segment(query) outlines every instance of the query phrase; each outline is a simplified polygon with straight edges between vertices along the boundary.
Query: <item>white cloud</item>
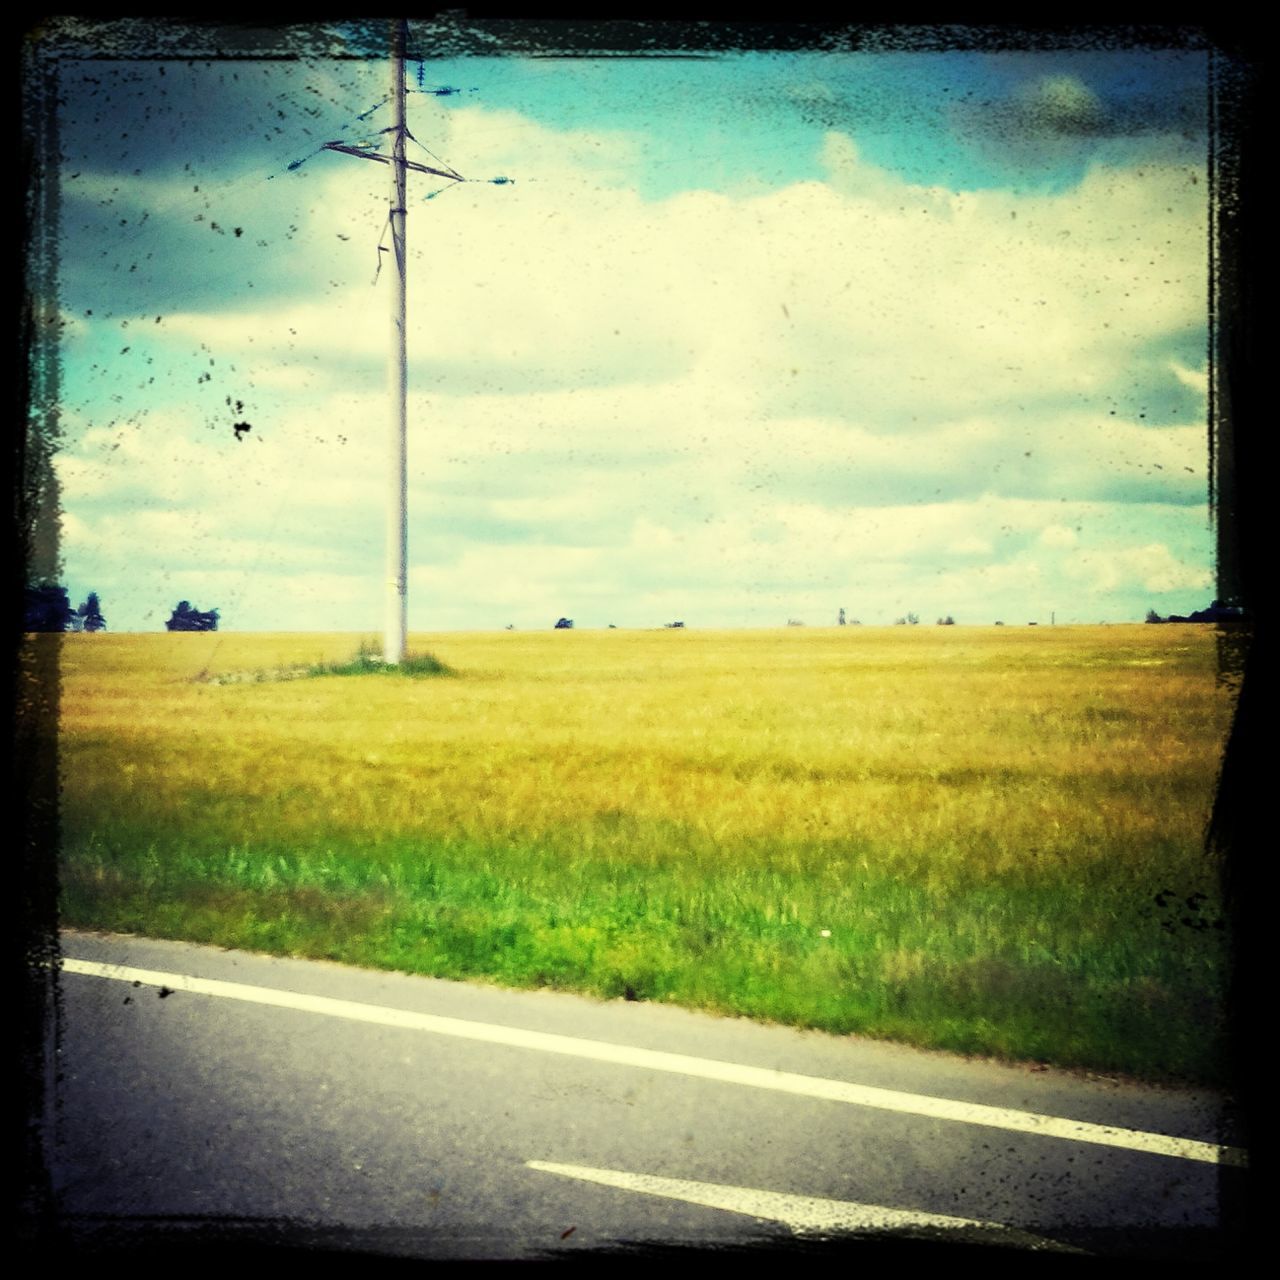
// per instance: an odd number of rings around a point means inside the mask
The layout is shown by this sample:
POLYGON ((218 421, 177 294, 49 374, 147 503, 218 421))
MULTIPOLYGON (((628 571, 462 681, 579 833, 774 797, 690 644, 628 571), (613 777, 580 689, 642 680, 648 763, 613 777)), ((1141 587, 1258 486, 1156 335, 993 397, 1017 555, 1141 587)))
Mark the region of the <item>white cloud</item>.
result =
POLYGON ((827 173, 830 187, 844 196, 874 202, 900 199, 907 191, 916 199, 931 199, 943 193, 930 193, 922 188, 908 186, 887 171, 865 160, 854 139, 847 134, 830 130, 824 138, 820 159, 827 173))
MULTIPOLYGON (((858 159, 855 140, 830 132, 823 151, 833 178, 746 198, 697 191, 649 203, 622 187, 595 188, 588 199, 568 199, 551 179, 505 188, 463 186, 414 212, 410 220, 412 357, 437 385, 476 389, 477 370, 512 390, 531 385, 574 387, 671 380, 696 369, 726 387, 754 390, 769 413, 819 410, 872 428, 890 414, 896 427, 992 412, 1007 416, 1016 404, 1056 396, 1096 404, 1132 386, 1136 351, 1204 325, 1206 200, 1176 166, 1092 170, 1078 187, 1050 196, 993 191, 956 194, 910 186, 858 159)), ((333 233, 382 203, 382 194, 335 172, 322 177, 304 229, 312 242, 335 245, 325 275, 343 283, 311 299, 260 311, 167 317, 166 327, 279 368, 320 355, 358 358, 379 369, 386 343, 386 273, 377 291, 369 287, 369 246, 338 245, 333 233)), ((574 164, 626 153, 618 142, 579 139, 569 151, 574 164)), ((451 114, 455 131, 485 136, 479 108, 451 114)), ((527 125, 502 114, 497 135, 519 139, 527 125)))
POLYGON ((967 536, 955 540, 946 547, 948 554, 965 556, 986 555, 991 553, 994 545, 987 539, 974 536, 967 536))
POLYGON ((628 130, 552 130, 514 111, 496 111, 477 106, 439 110, 437 120, 444 128, 438 132, 449 155, 467 158, 461 170, 468 178, 484 180, 516 173, 534 175, 528 179, 516 179, 517 185, 534 182, 552 189, 569 185, 578 188, 628 184, 636 165, 643 162, 643 134, 628 130))
POLYGON ((1020 92, 1021 101, 1035 115, 1041 117, 1052 127, 1070 129, 1097 125, 1103 119, 1104 113, 1102 103, 1095 93, 1077 76, 1068 74, 1057 74, 1039 77, 1023 86, 1020 92))
POLYGON ((1198 392, 1202 395, 1207 395, 1208 389, 1208 369, 1191 369, 1175 361, 1170 363, 1170 367, 1180 383, 1198 392))
POLYGON ((1065 526, 1056 524, 1048 526, 1042 531, 1039 541, 1047 547, 1062 548, 1074 546, 1078 540, 1078 536, 1074 530, 1065 526))
POLYGON ((1063 563, 1062 570, 1066 577, 1098 592, 1110 592, 1122 588, 1138 587, 1147 592, 1203 592, 1212 589, 1213 575, 1202 565, 1185 563, 1175 558, 1165 544, 1152 543, 1103 551, 1081 551, 1063 563))

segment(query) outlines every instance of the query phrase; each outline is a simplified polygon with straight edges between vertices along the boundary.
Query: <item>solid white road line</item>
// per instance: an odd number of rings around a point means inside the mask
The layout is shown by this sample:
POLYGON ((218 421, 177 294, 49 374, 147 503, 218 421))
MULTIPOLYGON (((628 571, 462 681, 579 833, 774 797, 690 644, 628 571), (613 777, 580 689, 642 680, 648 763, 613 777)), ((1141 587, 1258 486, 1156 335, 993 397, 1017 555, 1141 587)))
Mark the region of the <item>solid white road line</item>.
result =
POLYGON ((957 1232, 991 1242, 993 1238, 1015 1246, 1080 1253, 1075 1248, 997 1223, 853 1202, 846 1202, 739 1187, 541 1161, 527 1161, 530 1168, 631 1191, 668 1198, 781 1223, 798 1235, 843 1232, 875 1232, 919 1230, 957 1232))
POLYGON ((1028 1112, 887 1089, 716 1060, 454 1018, 256 986, 64 957, 60 965, 65 972, 99 977, 390 1026, 666 1072, 884 1110, 1215 1164, 1247 1165, 1247 1152, 1241 1148, 1028 1112))

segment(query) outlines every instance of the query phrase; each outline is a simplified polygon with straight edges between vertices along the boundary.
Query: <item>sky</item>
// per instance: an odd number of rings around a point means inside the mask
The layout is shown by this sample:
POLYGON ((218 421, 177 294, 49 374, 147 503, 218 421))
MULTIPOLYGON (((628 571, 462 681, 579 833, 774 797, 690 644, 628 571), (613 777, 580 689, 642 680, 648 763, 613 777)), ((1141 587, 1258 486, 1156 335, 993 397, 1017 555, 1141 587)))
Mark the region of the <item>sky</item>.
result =
MULTIPOLYGON (((736 52, 698 58, 435 56, 432 41, 410 27, 408 158, 463 174, 465 184, 411 172, 408 205, 410 631, 545 629, 565 615, 579 627, 835 625, 839 610, 867 625, 951 616, 960 624, 1130 621, 1205 607, 1215 595, 1208 461, 1208 55, 1194 50, 736 52)), ((57 233, 62 578, 76 603, 95 590, 111 630, 159 630, 179 599, 220 612, 223 629, 380 632, 383 623, 390 418, 389 166, 324 149, 326 140, 387 150, 389 68, 385 59, 166 59, 157 47, 58 60, 60 209, 57 233)))

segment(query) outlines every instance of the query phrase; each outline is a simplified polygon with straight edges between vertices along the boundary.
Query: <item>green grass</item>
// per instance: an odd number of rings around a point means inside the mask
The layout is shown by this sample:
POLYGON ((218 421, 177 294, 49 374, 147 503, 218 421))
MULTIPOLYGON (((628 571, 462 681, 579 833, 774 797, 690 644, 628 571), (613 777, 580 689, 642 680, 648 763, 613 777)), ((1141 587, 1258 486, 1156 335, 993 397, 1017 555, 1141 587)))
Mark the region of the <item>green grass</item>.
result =
POLYGON ((1213 1084, 1223 1081, 1222 1002, 1227 960, 1217 870, 1201 846, 1231 701, 1214 672, 1213 632, 1202 627, 877 630, 734 633, 578 633, 431 637, 457 678, 440 683, 382 670, 378 679, 209 684, 192 675, 306 660, 308 644, 328 649, 313 664, 340 661, 341 637, 232 637, 219 647, 167 637, 74 637, 64 648, 62 913, 66 923, 423 973, 653 1000, 972 1053, 1213 1084))
POLYGON ((382 655, 381 647, 370 641, 362 641, 354 657, 345 661, 332 661, 316 663, 305 669, 305 674, 312 676, 397 675, 414 677, 452 675, 457 674, 431 654, 407 654, 399 663, 388 664, 382 655))

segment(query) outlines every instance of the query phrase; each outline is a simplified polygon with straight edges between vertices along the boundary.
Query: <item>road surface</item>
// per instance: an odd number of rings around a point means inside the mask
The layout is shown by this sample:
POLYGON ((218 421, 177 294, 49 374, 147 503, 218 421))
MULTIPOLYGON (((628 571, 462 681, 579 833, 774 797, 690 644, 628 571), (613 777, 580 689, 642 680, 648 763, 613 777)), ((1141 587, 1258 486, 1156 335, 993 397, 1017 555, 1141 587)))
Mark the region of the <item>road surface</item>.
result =
POLYGON ((145 939, 65 932, 53 1090, 43 1136, 64 1238, 87 1250, 133 1242, 248 1241, 385 1258, 538 1259, 613 1250, 908 1248, 984 1248, 1002 1256, 1223 1258, 1222 1202, 1247 1176, 1247 1154, 1232 1144, 1223 1102, 1211 1093, 1157 1089, 1062 1072, 995 1064, 640 1003, 595 1001, 562 993, 522 992, 145 939))

